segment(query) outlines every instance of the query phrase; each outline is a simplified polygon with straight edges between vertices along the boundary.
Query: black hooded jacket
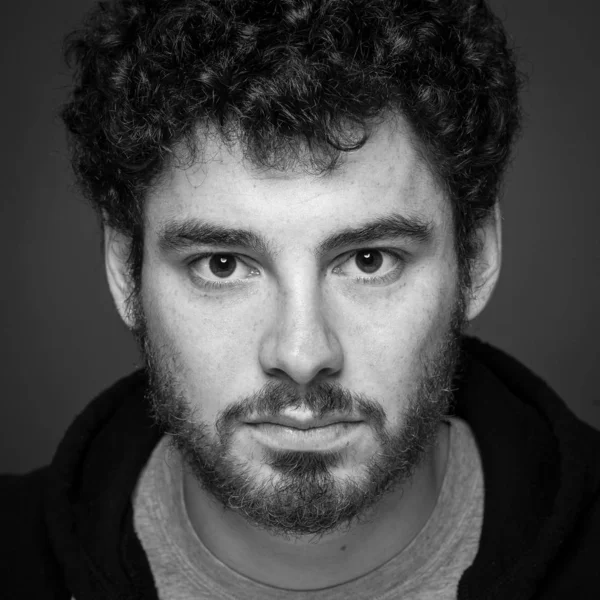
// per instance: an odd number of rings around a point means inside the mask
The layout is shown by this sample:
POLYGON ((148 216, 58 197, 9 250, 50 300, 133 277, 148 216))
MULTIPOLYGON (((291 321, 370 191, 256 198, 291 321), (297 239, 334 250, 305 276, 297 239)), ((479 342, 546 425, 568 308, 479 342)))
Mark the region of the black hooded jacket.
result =
MULTIPOLYGON (((473 563, 461 576, 458 597, 462 599, 600 599, 600 433, 578 420, 547 385, 511 357, 472 338, 465 339, 466 360, 454 411, 471 425, 480 451, 485 483, 484 518, 479 550, 473 563)), ((148 561, 134 530, 131 496, 140 473, 161 435, 148 414, 143 373, 138 372, 120 381, 93 401, 74 421, 59 446, 51 465, 25 475, 0 477, 0 531, 2 535, 0 598, 38 600, 157 599, 148 561)))

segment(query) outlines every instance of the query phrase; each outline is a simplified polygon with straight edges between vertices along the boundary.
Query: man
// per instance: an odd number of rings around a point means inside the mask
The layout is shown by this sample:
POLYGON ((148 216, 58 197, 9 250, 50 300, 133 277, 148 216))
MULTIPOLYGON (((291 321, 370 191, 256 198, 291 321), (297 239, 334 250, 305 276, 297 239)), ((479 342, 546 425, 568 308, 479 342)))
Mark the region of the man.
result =
POLYGON ((119 314, 138 340, 146 368, 115 384, 91 403, 69 428, 50 467, 2 481, 5 583, 8 598, 535 598, 596 597, 600 578, 596 566, 600 520, 599 434, 575 418, 547 386, 512 358, 464 334, 467 324, 485 308, 498 279, 502 255, 498 188, 519 123, 518 75, 500 23, 483 1, 123 0, 98 6, 68 44, 77 82, 63 115, 72 139, 75 173, 103 220, 107 278, 119 314))

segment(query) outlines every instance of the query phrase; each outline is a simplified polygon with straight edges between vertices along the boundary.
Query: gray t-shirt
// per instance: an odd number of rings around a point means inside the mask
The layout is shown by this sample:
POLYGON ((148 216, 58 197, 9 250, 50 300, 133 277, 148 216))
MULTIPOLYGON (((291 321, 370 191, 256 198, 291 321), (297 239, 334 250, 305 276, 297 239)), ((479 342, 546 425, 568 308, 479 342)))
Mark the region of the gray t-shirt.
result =
POLYGON ((354 598, 420 600, 456 598, 459 579, 477 553, 483 517, 483 475, 478 450, 470 428, 462 419, 450 418, 450 447, 446 473, 437 503, 428 521, 411 542, 397 555, 373 571, 349 582, 313 591, 289 591, 259 583, 233 570, 211 554, 195 533, 187 514, 184 501, 181 465, 174 453, 167 451, 167 439, 163 438, 154 451, 141 475, 133 497, 135 530, 147 555, 160 600, 243 599, 279 600, 293 598, 297 600, 347 600, 354 598))

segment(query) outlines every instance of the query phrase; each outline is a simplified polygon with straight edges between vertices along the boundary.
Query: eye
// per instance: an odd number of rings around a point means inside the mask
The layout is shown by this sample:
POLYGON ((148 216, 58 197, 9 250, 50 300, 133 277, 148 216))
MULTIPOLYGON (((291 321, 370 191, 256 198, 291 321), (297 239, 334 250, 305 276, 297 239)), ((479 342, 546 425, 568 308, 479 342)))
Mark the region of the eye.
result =
POLYGON ((354 278, 357 282, 364 283, 386 283, 395 279, 399 276, 404 266, 404 261, 401 255, 392 251, 379 249, 362 249, 352 253, 345 261, 333 269, 334 274, 354 278))
POLYGON ((226 285, 259 274, 258 270, 248 264, 237 255, 226 253, 214 253, 197 257, 188 265, 194 277, 204 281, 217 284, 222 283, 226 285))
POLYGON ((382 266, 384 262, 384 257, 381 251, 368 249, 369 250, 361 250, 354 255, 354 262, 357 268, 364 273, 369 274, 376 273, 382 266))

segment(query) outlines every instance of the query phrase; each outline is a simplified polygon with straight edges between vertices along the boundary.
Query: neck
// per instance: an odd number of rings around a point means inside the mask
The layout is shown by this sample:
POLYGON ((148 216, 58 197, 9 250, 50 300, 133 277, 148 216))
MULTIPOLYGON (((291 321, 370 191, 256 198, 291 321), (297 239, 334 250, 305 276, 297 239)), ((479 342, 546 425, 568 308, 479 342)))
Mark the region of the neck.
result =
POLYGON ((252 526, 240 515, 219 505, 200 485, 189 471, 184 468, 184 497, 189 518, 196 533, 208 549, 220 560, 239 573, 261 583, 290 590, 303 590, 318 589, 340 584, 363 575, 375 569, 403 550, 421 530, 433 512, 445 473, 448 453, 448 424, 442 423, 435 443, 419 465, 410 481, 388 494, 379 501, 367 520, 362 520, 354 526, 318 537, 306 536, 286 538, 252 526))

